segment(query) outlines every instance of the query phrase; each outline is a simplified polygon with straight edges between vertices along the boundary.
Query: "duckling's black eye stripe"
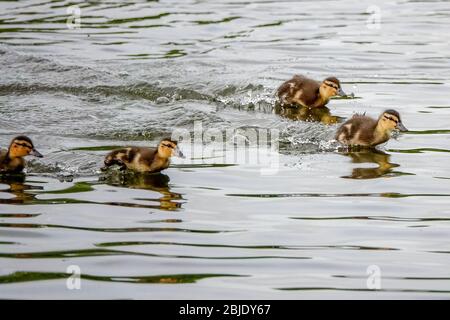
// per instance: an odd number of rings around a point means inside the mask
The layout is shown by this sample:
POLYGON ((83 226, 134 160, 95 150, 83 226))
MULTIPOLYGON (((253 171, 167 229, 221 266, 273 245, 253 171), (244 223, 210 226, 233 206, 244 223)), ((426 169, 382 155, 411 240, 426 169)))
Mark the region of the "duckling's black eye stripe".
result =
POLYGON ((164 144, 162 145, 169 148, 172 148, 173 150, 174 147, 170 145, 164 144))
POLYGON ((337 86, 330 83, 326 83, 327 85, 335 89, 339 89, 338 88, 337 86))
POLYGON ((391 117, 385 116, 385 118, 392 121, 396 123, 397 123, 399 122, 395 119, 391 117))
POLYGON ((33 148, 27 144, 23 143, 17 143, 16 141, 15 145, 16 145, 28 148, 33 148))

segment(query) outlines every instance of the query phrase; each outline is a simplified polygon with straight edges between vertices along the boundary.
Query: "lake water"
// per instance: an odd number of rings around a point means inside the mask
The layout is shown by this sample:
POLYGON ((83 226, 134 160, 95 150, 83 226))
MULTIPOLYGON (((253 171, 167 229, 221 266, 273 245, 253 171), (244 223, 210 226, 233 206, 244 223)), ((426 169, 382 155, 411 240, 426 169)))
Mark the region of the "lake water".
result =
POLYGON ((26 177, 2 177, 0 183, 0 298, 89 299, 93 298, 192 299, 232 298, 288 299, 319 298, 450 298, 450 282, 450 3, 445 1, 356 1, 124 1, 30 1, 0 2, 0 147, 6 147, 14 135, 28 134, 45 158, 30 160, 26 177), (320 80, 334 74, 354 97, 329 101, 330 114, 340 120, 360 111, 376 117, 385 109, 398 109, 409 132, 392 139, 377 152, 341 153, 332 140, 338 125, 291 120, 273 111, 277 86, 297 72, 320 80), (105 175, 99 171, 105 153, 115 146, 137 145, 152 146, 176 129, 193 136, 198 131, 231 132, 224 138, 227 148, 223 151, 220 142, 180 141, 187 159, 174 158, 173 166, 158 176, 105 175), (266 147, 263 140, 248 148, 241 143, 243 130, 273 134, 276 144, 266 147), (81 271, 81 288, 70 290, 72 275, 81 271), (67 18, 79 12, 66 8, 78 3, 82 21, 67 18), (241 156, 259 154, 256 160, 241 156))

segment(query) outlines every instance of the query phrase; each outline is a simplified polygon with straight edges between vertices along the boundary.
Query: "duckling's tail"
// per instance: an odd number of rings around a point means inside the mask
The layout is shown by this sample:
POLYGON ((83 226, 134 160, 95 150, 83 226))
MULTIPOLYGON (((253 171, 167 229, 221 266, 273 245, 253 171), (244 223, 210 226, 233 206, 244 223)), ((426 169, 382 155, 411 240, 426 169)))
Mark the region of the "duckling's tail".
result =
POLYGON ((117 151, 113 151, 115 152, 112 152, 105 157, 104 163, 105 167, 101 168, 102 171, 106 171, 109 167, 114 165, 118 165, 122 168, 125 168, 125 166, 123 162, 117 156, 118 152, 117 151))
POLYGON ((112 154, 110 154, 106 156, 104 160, 105 167, 108 167, 113 165, 117 163, 117 161, 112 154))

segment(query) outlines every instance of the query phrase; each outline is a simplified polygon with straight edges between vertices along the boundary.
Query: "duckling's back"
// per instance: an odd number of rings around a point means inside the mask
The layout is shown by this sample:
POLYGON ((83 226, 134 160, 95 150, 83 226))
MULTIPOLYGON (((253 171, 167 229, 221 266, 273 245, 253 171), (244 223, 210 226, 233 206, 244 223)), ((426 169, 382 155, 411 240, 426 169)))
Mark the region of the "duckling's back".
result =
POLYGON ((352 145, 370 145, 374 138, 374 133, 377 123, 377 121, 363 114, 355 114, 352 118, 346 121, 337 131, 335 139, 345 144, 352 145))
POLYGON ((282 105, 290 105, 296 103, 298 103, 304 106, 310 107, 316 102, 320 85, 317 81, 313 80, 301 75, 295 75, 293 78, 285 82, 281 85, 277 91, 277 95, 282 105))
POLYGON ((140 172, 158 172, 166 169, 169 165, 168 159, 162 159, 157 156, 157 148, 135 147, 127 147, 129 148, 118 149, 111 152, 106 156, 104 162, 106 167, 116 164, 129 169, 140 172))

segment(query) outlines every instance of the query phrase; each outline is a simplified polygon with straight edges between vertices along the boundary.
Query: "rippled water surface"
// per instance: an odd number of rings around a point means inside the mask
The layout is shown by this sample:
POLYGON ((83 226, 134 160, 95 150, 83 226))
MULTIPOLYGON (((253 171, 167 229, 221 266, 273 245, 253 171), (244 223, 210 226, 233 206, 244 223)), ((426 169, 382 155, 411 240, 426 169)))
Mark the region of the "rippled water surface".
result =
MULTIPOLYGON (((0 298, 193 298, 200 299, 223 298, 450 298, 450 85, 450 3, 446 1, 379 1, 374 9, 371 1, 67 1, 0 1, 0 146, 6 147, 15 134, 28 134, 45 158, 30 160, 26 176, 0 177, 0 298), (177 128, 193 133, 196 122, 206 129, 234 132, 225 141, 233 146, 239 128, 271 130, 279 134, 276 171, 267 175, 265 161, 255 163, 221 150, 215 142, 205 146, 209 151, 200 155, 193 150, 201 145, 180 142, 188 158, 173 160, 173 166, 160 175, 103 174, 99 171, 105 152, 117 146, 154 144, 177 128), (333 74, 341 80, 344 90, 355 94, 351 99, 333 99, 329 104, 328 124, 299 121, 297 115, 280 114, 273 109, 275 88, 296 72, 320 79, 333 74), (338 122, 357 111, 376 116, 388 107, 398 110, 410 131, 393 139, 376 152, 339 153, 332 141, 338 122), (82 270, 81 290, 69 290, 66 286, 67 268, 73 264, 82 270), (67 7, 77 3, 81 11, 81 29, 67 28, 67 7), (381 289, 374 290, 367 286, 368 269, 381 271, 381 289), (371 10, 379 14, 379 26, 370 14, 371 10)), ((236 150, 245 152, 245 148, 237 143, 236 150)))

